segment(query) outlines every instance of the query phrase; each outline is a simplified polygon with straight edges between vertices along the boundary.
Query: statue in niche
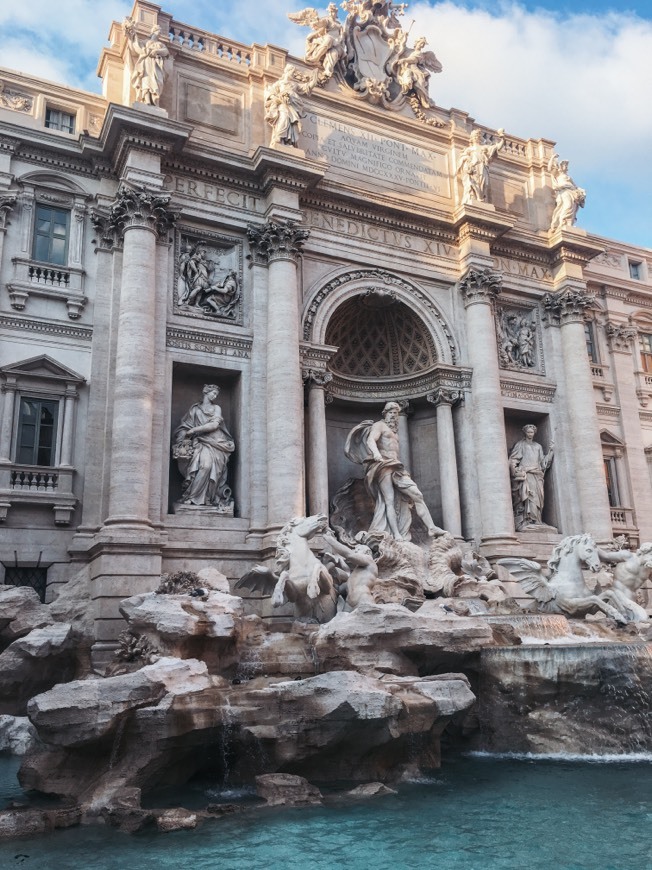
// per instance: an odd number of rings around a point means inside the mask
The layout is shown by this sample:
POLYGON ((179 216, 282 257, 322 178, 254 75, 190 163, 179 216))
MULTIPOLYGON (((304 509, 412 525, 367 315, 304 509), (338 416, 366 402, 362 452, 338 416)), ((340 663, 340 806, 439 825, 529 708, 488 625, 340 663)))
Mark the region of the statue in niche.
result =
POLYGON ((507 368, 531 368, 535 366, 536 321, 533 315, 529 316, 512 309, 501 308, 497 311, 496 320, 499 348, 500 365, 507 368))
POLYGON ((568 173, 568 161, 564 160, 560 162, 557 154, 553 154, 548 163, 548 168, 552 176, 552 187, 556 202, 551 221, 551 231, 567 226, 572 226, 576 223, 578 207, 584 207, 586 199, 586 191, 578 187, 568 173))
POLYGON ((172 455, 177 461, 184 479, 181 504, 191 506, 216 508, 225 515, 233 515, 233 501, 231 489, 227 485, 227 467, 228 461, 235 448, 234 442, 224 423, 221 409, 217 402, 220 389, 217 385, 208 384, 203 387, 203 401, 192 405, 173 434, 172 455))
POLYGON ((441 535, 445 532, 434 524, 422 494, 399 458, 398 420, 401 406, 395 402, 388 402, 383 409, 382 421, 364 421, 352 429, 345 444, 345 453, 350 460, 363 466, 365 470, 365 482, 367 490, 375 502, 375 509, 369 532, 387 533, 397 540, 409 540, 413 509, 425 525, 429 537, 441 535))
POLYGON ((208 257, 205 243, 200 241, 193 244, 187 243, 183 247, 179 260, 178 305, 197 309, 206 314, 224 317, 235 318, 237 306, 240 299, 240 287, 236 270, 221 268, 221 263, 208 257))
POLYGON ((552 463, 553 457, 554 442, 551 442, 548 452, 544 454, 541 444, 533 439, 538 429, 534 424, 526 424, 522 430, 525 437, 515 443, 509 455, 509 465, 512 482, 512 497, 516 531, 521 531, 531 527, 545 525, 542 520, 542 514, 544 503, 544 475, 552 463))
POLYGON ((322 67, 316 82, 322 86, 332 77, 337 65, 345 55, 346 51, 343 26, 338 17, 338 9, 336 4, 330 2, 326 16, 322 16, 313 8, 308 8, 296 13, 289 13, 287 18, 300 25, 309 26, 313 29, 306 39, 304 59, 306 63, 322 67))
POLYGON ((303 102, 300 96, 310 94, 317 83, 319 73, 316 70, 313 76, 302 75, 292 64, 287 64, 280 78, 274 83, 265 88, 265 119, 272 127, 271 146, 278 144, 298 147, 298 141, 301 130, 301 120, 303 116, 303 102))
POLYGON ((136 93, 137 101, 158 107, 160 98, 166 77, 165 62, 170 57, 168 49, 160 38, 161 30, 160 26, 154 26, 149 37, 144 44, 139 41, 133 19, 128 18, 123 21, 123 27, 128 39, 128 44, 133 67, 131 83, 136 93))
MULTIPOLYGON (((422 51, 427 43, 425 37, 420 37, 415 42, 414 47, 410 50, 406 50, 398 60, 396 66, 396 78, 403 94, 414 92, 421 106, 426 109, 434 105, 429 95, 429 82, 431 73, 437 73, 442 71, 442 66, 432 51, 422 51)), ((405 34, 405 42, 407 39, 407 34, 405 34)))
POLYGON ((498 142, 490 145, 483 144, 483 133, 479 130, 475 130, 471 133, 469 146, 463 151, 457 167, 457 173, 462 179, 463 189, 462 204, 471 204, 475 202, 488 202, 488 192, 489 180, 488 165, 497 152, 503 148, 505 141, 503 129, 498 129, 498 142))

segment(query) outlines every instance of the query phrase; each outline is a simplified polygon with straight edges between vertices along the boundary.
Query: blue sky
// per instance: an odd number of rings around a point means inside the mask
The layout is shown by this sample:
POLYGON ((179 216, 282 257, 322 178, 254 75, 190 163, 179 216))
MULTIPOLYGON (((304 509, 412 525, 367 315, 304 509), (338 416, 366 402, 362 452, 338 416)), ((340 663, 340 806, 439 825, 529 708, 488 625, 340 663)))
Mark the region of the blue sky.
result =
MULTIPOLYGON (((600 235, 652 248, 652 0, 633 0, 620 3, 582 0, 571 2, 511 0, 421 0, 411 3, 403 18, 413 37, 423 34, 443 65, 443 73, 432 77, 431 95, 439 106, 464 109, 481 124, 503 128, 514 135, 555 140, 560 157, 569 160, 574 181, 587 190, 586 208, 580 212, 578 226, 600 235)), ((0 25, 3 35, 2 65, 97 92, 96 65, 112 20, 120 20, 131 10, 132 0, 24 0, 0 0, 0 25)), ((291 23, 286 15, 309 4, 284 0, 164 0, 159 4, 179 21, 244 42, 274 43, 302 56, 306 30, 291 23)))

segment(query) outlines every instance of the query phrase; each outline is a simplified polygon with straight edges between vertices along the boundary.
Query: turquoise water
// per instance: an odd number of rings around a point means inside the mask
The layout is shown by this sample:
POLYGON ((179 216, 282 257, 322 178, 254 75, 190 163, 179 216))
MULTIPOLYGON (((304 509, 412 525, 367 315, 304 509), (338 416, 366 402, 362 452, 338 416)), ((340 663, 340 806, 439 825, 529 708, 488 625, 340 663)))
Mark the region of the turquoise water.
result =
MULTIPOLYGON (((439 773, 422 782, 401 786, 399 795, 352 804, 305 810, 256 810, 211 821, 195 831, 164 834, 145 832, 130 836, 105 827, 74 828, 40 837, 0 844, 0 869, 19 867, 27 870, 121 870, 132 867, 162 870, 256 870, 269 867, 285 870, 398 870, 404 868, 447 870, 652 870, 652 761, 599 763, 473 757, 448 761, 439 773)), ((12 780, 17 766, 14 760, 0 759, 0 801, 18 796, 12 780)), ((216 800, 212 788, 206 801, 216 800)))

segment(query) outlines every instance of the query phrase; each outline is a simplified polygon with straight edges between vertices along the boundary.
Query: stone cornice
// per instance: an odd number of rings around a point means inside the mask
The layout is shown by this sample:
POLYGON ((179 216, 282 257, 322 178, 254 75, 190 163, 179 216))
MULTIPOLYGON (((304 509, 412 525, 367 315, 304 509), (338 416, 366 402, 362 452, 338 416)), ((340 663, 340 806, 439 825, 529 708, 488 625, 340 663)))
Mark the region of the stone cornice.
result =
POLYGON ((284 187, 299 191, 312 187, 323 179, 326 169, 326 164, 290 153, 291 149, 280 151, 266 147, 259 147, 254 154, 252 165, 253 170, 258 179, 262 190, 265 194, 275 187, 284 187))
POLYGON ((585 289, 570 287, 560 292, 545 295, 542 300, 547 322, 552 325, 563 325, 576 322, 583 323, 586 315, 586 309, 591 306, 595 299, 594 295, 585 289))
POLYGON ((458 240, 460 244, 469 239, 485 241, 490 244, 495 240, 513 228, 516 221, 510 217, 497 213, 493 207, 485 205, 467 204, 459 207, 453 217, 453 224, 458 236, 458 240))
POLYGON ((247 235, 254 260, 261 263, 268 263, 278 259, 296 260, 303 246, 309 235, 309 230, 300 227, 292 221, 269 221, 261 226, 249 224, 247 228, 247 235))
POLYGON ((215 354, 232 357, 248 359, 251 355, 251 351, 253 340, 248 337, 220 334, 214 332, 210 333, 178 327, 168 327, 166 333, 166 343, 167 347, 215 354))
POLYGON ((567 227, 562 227, 553 234, 548 242, 553 265, 558 266, 565 263, 573 263, 584 266, 595 257, 604 252, 604 246, 593 241, 582 231, 567 227))
POLYGON ((0 329, 9 329, 24 332, 41 332, 63 337, 73 338, 77 341, 92 341, 93 329, 89 327, 76 326, 63 322, 39 320, 25 317, 8 315, 0 315, 0 329))
POLYGON ((502 287, 502 276, 488 269, 482 269, 470 268, 458 283, 458 287, 462 295, 465 307, 479 303, 493 305, 495 298, 500 294, 502 287))
POLYGON ((472 369, 438 364, 429 371, 415 375, 396 378, 376 378, 370 379, 350 378, 334 373, 329 389, 333 396, 365 402, 398 401, 422 398, 441 389, 445 389, 461 393, 467 392, 471 390, 472 369))
POLYGON ((525 401, 534 401, 539 402, 552 403, 556 392, 556 386, 551 384, 537 383, 531 381, 506 378, 500 378, 501 393, 503 397, 525 401))

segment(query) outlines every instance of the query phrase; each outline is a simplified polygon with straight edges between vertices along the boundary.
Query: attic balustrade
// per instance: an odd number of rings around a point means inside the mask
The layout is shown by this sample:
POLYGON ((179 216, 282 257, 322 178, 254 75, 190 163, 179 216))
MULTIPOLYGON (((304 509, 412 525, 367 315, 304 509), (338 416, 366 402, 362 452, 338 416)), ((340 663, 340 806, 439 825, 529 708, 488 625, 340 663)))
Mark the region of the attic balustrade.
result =
POLYGON ((251 52, 248 46, 232 41, 228 41, 204 31, 172 21, 169 28, 169 38, 172 43, 183 48, 212 55, 222 60, 239 64, 249 65, 251 61, 251 52))

